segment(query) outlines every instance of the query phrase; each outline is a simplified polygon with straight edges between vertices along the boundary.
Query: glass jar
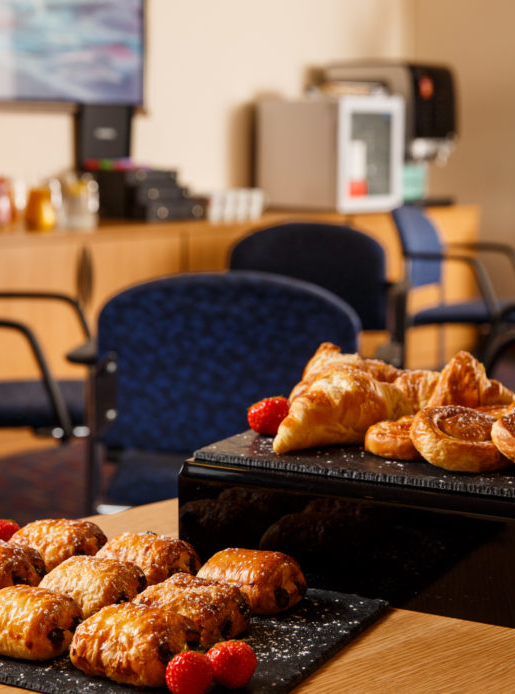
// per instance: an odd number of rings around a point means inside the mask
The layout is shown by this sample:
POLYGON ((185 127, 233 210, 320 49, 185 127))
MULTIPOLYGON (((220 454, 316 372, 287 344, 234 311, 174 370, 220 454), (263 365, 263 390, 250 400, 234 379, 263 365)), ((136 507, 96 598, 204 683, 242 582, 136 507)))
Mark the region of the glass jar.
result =
POLYGON ((52 203, 51 190, 45 186, 32 188, 29 191, 25 211, 25 226, 28 231, 47 232, 51 231, 56 227, 57 221, 57 213, 54 204, 52 203))

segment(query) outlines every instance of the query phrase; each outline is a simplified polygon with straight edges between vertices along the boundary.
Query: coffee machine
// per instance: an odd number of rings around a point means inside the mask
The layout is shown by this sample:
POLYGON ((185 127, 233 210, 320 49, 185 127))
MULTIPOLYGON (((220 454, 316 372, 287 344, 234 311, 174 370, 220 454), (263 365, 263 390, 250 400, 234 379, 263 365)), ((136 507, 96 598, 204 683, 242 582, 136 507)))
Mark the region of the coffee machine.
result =
POLYGON ((458 131, 457 125, 455 80, 450 67, 391 60, 337 61, 321 69, 316 84, 311 85, 310 89, 335 98, 347 94, 386 94, 402 96, 405 105, 404 196, 407 200, 425 197, 425 180, 428 164, 445 165, 455 146, 458 131))

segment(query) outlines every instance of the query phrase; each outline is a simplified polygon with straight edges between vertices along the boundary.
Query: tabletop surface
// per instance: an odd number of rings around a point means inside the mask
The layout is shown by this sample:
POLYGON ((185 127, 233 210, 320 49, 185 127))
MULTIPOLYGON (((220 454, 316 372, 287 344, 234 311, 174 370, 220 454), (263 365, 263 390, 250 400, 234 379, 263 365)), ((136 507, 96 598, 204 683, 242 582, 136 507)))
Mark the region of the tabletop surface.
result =
MULTIPOLYGON (((391 609, 371 627, 295 689, 294 693, 341 694, 422 694, 508 694, 515 692, 515 630, 506 628, 397 609, 391 609)), ((159 533, 178 536, 178 507, 176 499, 130 509, 116 514, 91 517, 109 538, 125 530, 137 531, 152 530, 159 533)), ((13 694, 29 691, 0 684, 0 694, 13 694)))

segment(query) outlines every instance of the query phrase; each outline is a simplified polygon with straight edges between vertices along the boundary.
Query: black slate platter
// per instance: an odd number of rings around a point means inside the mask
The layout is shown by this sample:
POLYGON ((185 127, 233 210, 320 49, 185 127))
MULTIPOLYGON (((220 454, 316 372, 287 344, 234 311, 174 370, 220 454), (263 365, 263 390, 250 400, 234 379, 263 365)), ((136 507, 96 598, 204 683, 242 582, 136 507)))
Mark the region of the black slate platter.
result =
MULTIPOLYGON (((362 598, 358 596, 314 589, 308 589, 307 597, 292 610, 276 617, 253 617, 250 630, 245 639, 255 649, 258 660, 258 666, 249 684, 244 688, 237 690, 243 694, 267 694, 272 691, 277 694, 286 694, 323 664, 386 612, 389 603, 383 600, 362 598)), ((47 694, 131 694, 144 691, 160 693, 167 692, 166 688, 146 689, 117 684, 105 679, 88 677, 72 665, 66 655, 47 664, 41 664, 0 657, 0 682, 47 694)), ((210 694, 223 694, 227 689, 217 686, 210 690, 210 694)))
POLYGON ((485 474, 453 473, 423 461, 411 462, 384 459, 367 452, 361 446, 330 446, 277 455, 272 450, 272 438, 259 435, 250 430, 194 451, 194 459, 271 470, 300 473, 325 477, 434 490, 508 499, 515 499, 515 465, 501 471, 485 474))

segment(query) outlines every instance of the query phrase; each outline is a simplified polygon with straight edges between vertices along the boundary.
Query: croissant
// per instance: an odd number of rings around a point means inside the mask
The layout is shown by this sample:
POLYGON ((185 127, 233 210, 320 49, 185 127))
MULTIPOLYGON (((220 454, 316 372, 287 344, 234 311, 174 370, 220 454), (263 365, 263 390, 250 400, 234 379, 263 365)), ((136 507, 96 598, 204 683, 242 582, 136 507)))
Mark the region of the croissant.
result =
POLYGON ((283 420, 273 441, 273 449, 275 453, 282 454, 292 450, 304 449, 316 446, 362 443, 368 427, 380 420, 393 419, 412 413, 412 409, 404 393, 392 384, 378 381, 368 373, 352 367, 339 366, 337 370, 330 367, 326 371, 319 374, 308 386, 304 392, 293 399, 287 417, 283 420))
POLYGON ((413 370, 405 370, 398 375, 392 383, 404 393, 414 412, 427 406, 430 399, 440 378, 440 373, 436 371, 419 369, 413 370))
POLYGON ((484 365, 466 351, 460 351, 450 360, 441 372, 433 392, 426 405, 432 407, 447 405, 459 405, 472 408, 489 405, 509 404, 515 400, 515 394, 499 382, 487 377, 484 365))

